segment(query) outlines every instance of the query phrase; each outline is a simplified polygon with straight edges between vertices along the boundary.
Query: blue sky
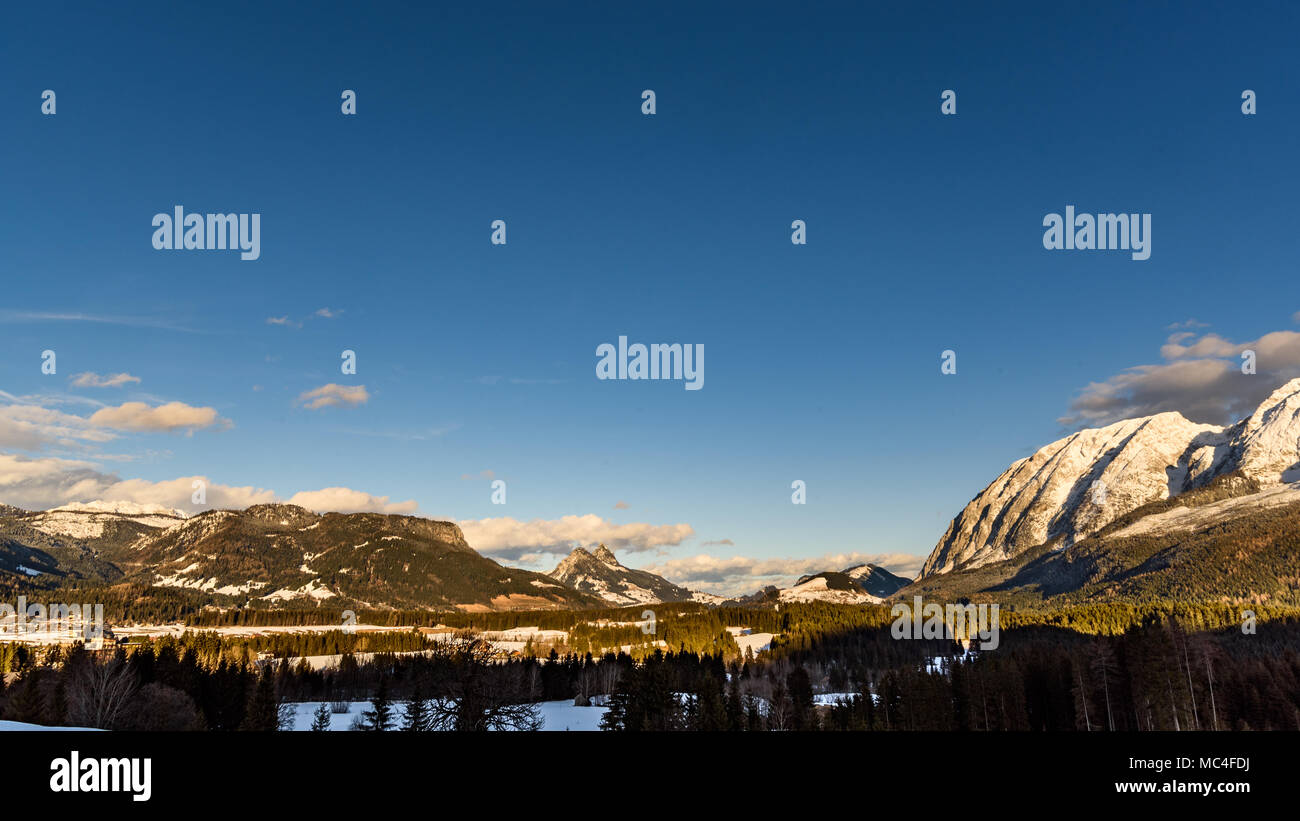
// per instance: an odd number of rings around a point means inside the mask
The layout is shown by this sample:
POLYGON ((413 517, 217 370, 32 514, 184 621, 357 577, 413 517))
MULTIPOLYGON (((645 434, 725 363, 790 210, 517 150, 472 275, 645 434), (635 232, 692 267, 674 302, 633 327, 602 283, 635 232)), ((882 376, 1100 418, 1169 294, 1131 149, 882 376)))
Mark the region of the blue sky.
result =
POLYGON ((1067 432, 1075 398, 1105 394, 1094 421, 1190 405, 1208 422, 1298 369, 1294 188, 1300 101, 1293 50, 1297 11, 1282 4, 1061 8, 905 4, 901 7, 686 4, 495 4, 482 10, 231 3, 217 8, 138 5, 128 17, 58 5, 5 12, 0 56, 0 170, 4 276, 0 501, 55 504, 100 495, 181 505, 199 475, 234 502, 344 486, 362 505, 476 522, 470 541, 502 559, 548 568, 568 541, 613 540, 622 559, 710 589, 740 589, 844 558, 882 557, 895 570, 915 570, 954 514, 1006 465, 1067 432), (1072 204, 1081 211, 1152 213, 1152 254, 1044 251, 1042 217, 1072 204), (151 218, 172 208, 261 214, 261 256, 153 249, 151 218), (687 392, 679 381, 597 381, 595 348, 618 339, 705 345, 705 389, 687 392), (298 397, 327 384, 365 387, 366 402, 310 409, 298 397), (1258 385, 1223 379, 1241 346, 1263 348, 1258 385), (138 378, 116 387, 77 387, 72 377, 85 372, 138 378), (507 504, 491 504, 488 472, 507 483, 507 504), (807 221, 808 245, 790 244, 791 220, 807 221), (940 375, 939 353, 957 351, 958 374, 940 375), (340 114, 341 90, 357 91, 357 116, 340 114), (493 219, 507 220, 508 244, 488 242, 493 219), (339 373, 341 350, 357 351, 357 375, 339 373), (957 115, 940 115, 942 90, 957 91, 957 115), (1258 115, 1241 114, 1242 89, 1258 94, 1258 115), (792 480, 807 482, 808 504, 790 504, 792 480), (41 115, 41 90, 57 92, 57 114, 41 115), (657 114, 641 115, 641 90, 657 92, 657 114), (58 374, 42 374, 40 352, 56 350, 58 374), (180 417, 155 411, 177 401, 180 417))

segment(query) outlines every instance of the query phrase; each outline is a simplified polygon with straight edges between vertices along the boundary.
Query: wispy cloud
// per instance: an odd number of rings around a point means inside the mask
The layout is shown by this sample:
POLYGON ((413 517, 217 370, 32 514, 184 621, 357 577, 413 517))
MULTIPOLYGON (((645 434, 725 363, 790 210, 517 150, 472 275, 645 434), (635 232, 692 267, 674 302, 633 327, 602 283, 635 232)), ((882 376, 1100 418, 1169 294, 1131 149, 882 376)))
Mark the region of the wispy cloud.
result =
POLYGON ((308 409, 313 410, 334 406, 348 405, 355 406, 366 403, 371 398, 364 385, 352 386, 347 386, 330 383, 300 394, 296 401, 308 409))
POLYGON ((458 522, 470 545, 484 554, 499 558, 518 559, 528 554, 565 554, 577 546, 592 546, 602 542, 613 550, 645 551, 677 545, 695 534, 690 524, 655 525, 644 523, 614 524, 595 514, 565 516, 558 519, 522 521, 507 517, 462 521, 458 522))
POLYGON ((801 576, 824 571, 839 571, 858 564, 872 563, 905 578, 912 578, 919 572, 925 557, 905 553, 873 554, 851 552, 810 557, 759 559, 740 556, 721 558, 705 554, 668 560, 644 568, 683 586, 721 595, 732 596, 751 593, 770 585, 781 587, 789 586, 801 576))
POLYGON ((195 329, 179 325, 169 320, 146 317, 118 316, 89 314, 77 312, 55 312, 0 310, 0 322, 83 322, 107 324, 132 327, 162 329, 190 333, 203 333, 195 329))
POLYGON ((328 307, 322 307, 304 318, 295 320, 286 315, 269 317, 265 320, 266 324, 274 325, 296 329, 300 329, 304 327, 306 320, 315 318, 330 319, 336 318, 345 312, 341 309, 332 309, 328 307))
POLYGON ((141 379, 128 373, 120 373, 102 376, 92 372, 83 372, 70 377, 71 385, 75 387, 120 387, 129 383, 140 383, 141 379))

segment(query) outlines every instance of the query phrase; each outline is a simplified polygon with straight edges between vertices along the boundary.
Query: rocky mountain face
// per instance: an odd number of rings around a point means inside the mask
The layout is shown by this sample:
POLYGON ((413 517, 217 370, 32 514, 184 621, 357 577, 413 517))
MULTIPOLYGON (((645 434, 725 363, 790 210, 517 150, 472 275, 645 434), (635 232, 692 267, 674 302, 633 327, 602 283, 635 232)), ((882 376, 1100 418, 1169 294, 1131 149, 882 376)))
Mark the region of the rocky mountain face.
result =
POLYGON ((1282 385, 1247 418, 1227 427, 1194 423, 1173 412, 1118 422, 1102 428, 1081 430, 1046 446, 1027 458, 1014 462, 956 516, 924 564, 921 578, 1010 559, 1043 544, 1062 550, 1149 505, 1213 485, 1229 489, 1219 495, 1248 495, 1234 503, 1233 510, 1250 505, 1249 495, 1266 494, 1273 506, 1300 500, 1300 469, 1300 378, 1282 385))
POLYGON ((704 594, 696 594, 648 571, 624 567, 603 543, 593 551, 577 547, 547 575, 560 583, 597 597, 610 605, 621 606, 681 601, 703 601, 704 594))
POLYGON ((1028 610, 1125 601, 1135 603, 1171 602, 1217 606, 1236 604, 1244 609, 1259 605, 1300 607, 1300 497, 1293 488, 1282 486, 1240 494, 1252 481, 1231 473, 1201 488, 1143 506, 1062 551, 1045 544, 1027 549, 1010 559, 923 577, 895 595, 904 601, 915 595, 938 601, 995 601, 1007 606, 1028 610))
POLYGON ((327 603, 332 607, 489 610, 592 606, 597 600, 537 573, 504 567, 472 550, 456 524, 414 517, 373 514, 318 514, 290 504, 257 505, 242 511, 217 509, 185 518, 161 510, 114 509, 98 504, 0 518, 0 568, 33 583, 55 584, 67 580, 109 583, 125 582, 184 591, 201 603, 246 607, 311 607, 327 603))

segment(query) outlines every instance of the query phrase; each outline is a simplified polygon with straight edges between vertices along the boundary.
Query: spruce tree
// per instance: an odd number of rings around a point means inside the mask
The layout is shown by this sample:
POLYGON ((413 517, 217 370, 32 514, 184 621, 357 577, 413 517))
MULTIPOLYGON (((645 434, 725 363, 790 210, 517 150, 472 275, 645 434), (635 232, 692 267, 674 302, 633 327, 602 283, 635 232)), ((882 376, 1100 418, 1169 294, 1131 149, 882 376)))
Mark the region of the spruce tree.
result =
POLYGON ((5 711, 5 717, 14 721, 32 724, 43 724, 45 709, 44 699, 38 690, 38 674, 34 671, 25 675, 21 688, 9 698, 5 711))
POLYGON ((279 705, 275 693, 273 673, 268 665, 263 671, 250 695, 244 717, 240 726, 243 730, 263 732, 278 731, 280 723, 279 705))
POLYGON ((429 714, 428 707, 417 687, 405 704, 403 720, 400 730, 410 732, 422 732, 431 730, 431 718, 429 714))
POLYGON ((323 732, 330 730, 331 716, 329 705, 325 703, 321 703, 313 713, 313 720, 310 729, 314 732, 323 732))
POLYGON ((392 710, 386 679, 381 676, 375 696, 372 699, 372 709, 364 711, 362 715, 367 729, 373 731, 386 731, 392 728, 392 710))

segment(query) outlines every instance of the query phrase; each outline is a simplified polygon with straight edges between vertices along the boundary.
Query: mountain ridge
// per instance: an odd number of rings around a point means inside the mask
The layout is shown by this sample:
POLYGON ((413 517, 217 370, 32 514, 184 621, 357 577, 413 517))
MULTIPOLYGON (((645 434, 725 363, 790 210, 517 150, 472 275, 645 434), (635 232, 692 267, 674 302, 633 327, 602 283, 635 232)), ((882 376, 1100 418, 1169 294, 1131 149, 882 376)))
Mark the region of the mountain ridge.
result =
POLYGON ((1193 422, 1173 411, 1074 432, 1043 447, 1030 456, 1012 463, 954 517, 923 565, 921 578, 1009 559, 1044 543, 1064 550, 1143 506, 1170 499, 1209 485, 1221 476, 1238 475, 1261 492, 1300 480, 1300 378, 1278 387, 1251 415, 1227 427, 1193 422))

